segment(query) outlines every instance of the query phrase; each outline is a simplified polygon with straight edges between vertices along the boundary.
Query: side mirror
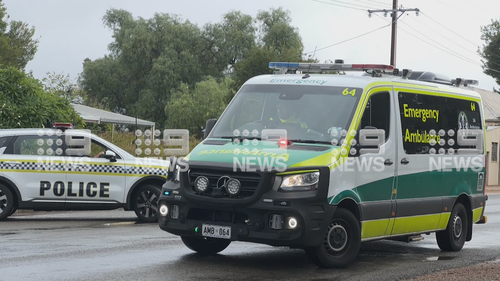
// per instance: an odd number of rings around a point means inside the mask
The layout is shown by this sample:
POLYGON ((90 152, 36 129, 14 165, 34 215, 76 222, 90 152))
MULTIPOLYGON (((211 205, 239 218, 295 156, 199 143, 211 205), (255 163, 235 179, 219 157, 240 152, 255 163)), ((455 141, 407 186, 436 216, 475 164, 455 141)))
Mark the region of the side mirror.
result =
POLYGON ((207 138, 217 121, 217 119, 211 119, 207 120, 205 129, 204 130, 204 138, 207 138))
POLYGON ((172 155, 169 159, 169 165, 167 173, 167 181, 174 181, 175 179, 176 168, 177 162, 177 157, 173 156, 172 155))
POLYGON ((382 129, 367 128, 359 130, 359 143, 361 147, 360 152, 359 150, 360 155, 369 153, 373 153, 377 154, 380 150, 380 145, 385 142, 385 130, 382 129))
POLYGON ((106 151, 104 157, 106 159, 110 160, 110 162, 116 162, 116 155, 113 151, 107 150, 106 151))

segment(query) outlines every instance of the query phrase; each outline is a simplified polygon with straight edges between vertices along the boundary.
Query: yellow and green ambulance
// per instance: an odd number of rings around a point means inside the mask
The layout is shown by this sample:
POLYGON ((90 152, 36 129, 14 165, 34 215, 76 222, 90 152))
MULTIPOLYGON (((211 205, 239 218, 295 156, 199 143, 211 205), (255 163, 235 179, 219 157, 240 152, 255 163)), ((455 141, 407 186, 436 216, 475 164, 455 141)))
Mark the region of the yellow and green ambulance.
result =
POLYGON ((304 249, 309 258, 320 267, 338 267, 347 265, 356 259, 362 242, 379 239, 419 240, 422 234, 436 233, 437 243, 442 251, 459 251, 472 237, 474 224, 485 222, 485 127, 481 97, 468 86, 477 81, 461 79, 448 79, 430 72, 413 72, 407 69, 399 70, 387 65, 347 64, 337 61, 331 64, 297 63, 270 63, 270 68, 279 69, 276 74, 256 76, 244 84, 218 120, 208 120, 205 132, 205 139, 184 158, 172 158, 168 180, 163 186, 158 204, 160 213, 159 226, 162 230, 180 236, 187 247, 200 254, 213 254, 223 251, 233 240, 304 249))

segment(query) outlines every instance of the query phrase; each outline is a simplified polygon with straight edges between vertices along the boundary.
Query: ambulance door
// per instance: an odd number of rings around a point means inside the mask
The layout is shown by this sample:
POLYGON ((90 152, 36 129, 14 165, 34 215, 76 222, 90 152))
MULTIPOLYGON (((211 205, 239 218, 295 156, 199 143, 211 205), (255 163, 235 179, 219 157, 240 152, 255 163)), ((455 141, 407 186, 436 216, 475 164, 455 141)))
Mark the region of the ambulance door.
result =
POLYGON ((85 148, 84 155, 80 157, 78 151, 71 148, 67 149, 68 153, 74 157, 71 161, 74 163, 73 167, 68 173, 68 186, 72 187, 71 193, 68 191, 66 203, 69 206, 81 204, 96 204, 102 207, 102 205, 111 205, 123 202, 125 185, 124 160, 117 153, 96 140, 92 139, 92 135, 89 134, 79 138, 73 135, 68 135, 66 138, 74 144, 80 141, 84 142, 85 148), (107 159, 102 153, 115 153, 115 157, 107 159))
POLYGON ((439 165, 444 157, 440 154, 445 151, 446 139, 446 112, 449 110, 446 105, 446 97, 408 91, 397 92, 397 100, 399 113, 397 122, 400 129, 400 135, 398 147, 398 158, 396 163, 398 172, 396 199, 396 219, 392 233, 394 235, 417 233, 430 230, 435 230, 438 226, 441 215, 444 180, 444 174, 439 165))
POLYGON ((3 172, 3 176, 13 182, 21 193, 22 201, 28 201, 34 203, 61 203, 61 207, 65 200, 65 193, 66 173, 63 158, 62 142, 58 136, 52 134, 52 131, 45 131, 41 130, 39 135, 23 135, 15 137, 10 143, 0 157, 3 172))
POLYGON ((393 200, 392 196, 395 183, 396 151, 395 111, 390 89, 386 91, 375 89, 370 96, 367 104, 363 113, 358 132, 359 136, 359 150, 355 165, 357 172, 356 181, 357 191, 361 200, 362 212, 362 235, 363 239, 386 236, 390 233, 390 228, 392 225, 391 214, 393 210, 393 200))

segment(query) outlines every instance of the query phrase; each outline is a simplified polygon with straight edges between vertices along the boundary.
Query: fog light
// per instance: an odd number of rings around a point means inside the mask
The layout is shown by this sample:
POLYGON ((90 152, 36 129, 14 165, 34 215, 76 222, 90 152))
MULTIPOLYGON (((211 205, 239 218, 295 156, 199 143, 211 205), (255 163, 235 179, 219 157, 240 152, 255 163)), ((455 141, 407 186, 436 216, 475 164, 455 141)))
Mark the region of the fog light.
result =
POLYGON ((297 221, 296 219, 292 217, 293 218, 290 218, 288 222, 288 226, 292 229, 296 228, 297 226, 297 221))
POLYGON ((281 215, 276 214, 272 214, 269 219, 269 227, 276 230, 283 229, 284 225, 284 217, 281 215))
POLYGON ((162 205, 160 208, 160 213, 162 216, 166 216, 168 213, 168 207, 166 205, 162 205))
POLYGON ((240 189, 241 185, 239 181, 235 179, 231 179, 227 182, 226 186, 226 190, 229 194, 233 196, 237 195, 240 191, 240 189))
POLYGON ((196 191, 200 193, 204 193, 207 189, 209 186, 209 180, 207 177, 203 176, 200 176, 195 179, 194 184, 196 191))
POLYGON ((170 215, 172 219, 178 219, 179 215, 179 207, 176 205, 172 205, 171 208, 171 213, 170 215))

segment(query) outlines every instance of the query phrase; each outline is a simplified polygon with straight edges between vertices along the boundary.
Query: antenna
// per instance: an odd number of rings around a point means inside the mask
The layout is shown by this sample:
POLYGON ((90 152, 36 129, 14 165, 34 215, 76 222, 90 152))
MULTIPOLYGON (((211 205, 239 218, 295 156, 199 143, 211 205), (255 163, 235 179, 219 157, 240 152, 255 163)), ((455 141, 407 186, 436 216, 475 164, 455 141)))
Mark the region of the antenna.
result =
MULTIPOLYGON (((310 63, 309 66, 309 67, 306 74, 301 78, 304 79, 305 79, 310 77, 309 73, 311 65, 310 63)), ((312 56, 313 59, 315 57, 315 53, 317 49, 317 46, 316 46, 312 56)))

